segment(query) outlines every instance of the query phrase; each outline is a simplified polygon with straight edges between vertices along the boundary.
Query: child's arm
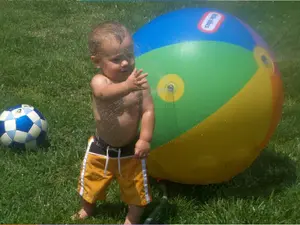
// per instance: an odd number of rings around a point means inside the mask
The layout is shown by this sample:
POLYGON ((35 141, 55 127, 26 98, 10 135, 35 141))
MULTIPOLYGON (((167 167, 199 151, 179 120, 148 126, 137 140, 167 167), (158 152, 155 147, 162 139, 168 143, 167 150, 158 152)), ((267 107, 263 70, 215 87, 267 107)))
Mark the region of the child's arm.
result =
POLYGON ((155 124, 155 118, 154 105, 150 90, 150 86, 146 83, 147 89, 143 91, 142 115, 141 122, 141 127, 139 140, 137 142, 135 146, 135 156, 138 158, 142 158, 147 157, 151 147, 150 143, 152 140, 155 124))
POLYGON ((103 77, 101 75, 97 75, 92 79, 91 84, 90 83, 93 93, 93 94, 96 98, 107 101, 116 100, 130 93, 130 88, 129 90, 128 85, 124 82, 113 84, 108 84, 107 80, 103 77))
POLYGON ((155 116, 153 99, 152 98, 149 85, 147 83, 147 89, 145 90, 143 90, 143 95, 142 114, 141 123, 140 140, 145 141, 150 143, 152 139, 155 123, 155 116))
POLYGON ((142 74, 142 70, 138 70, 135 68, 126 81, 114 84, 108 84, 106 78, 100 75, 96 75, 92 80, 90 85, 92 89, 94 96, 99 99, 109 101, 116 100, 127 95, 131 92, 135 90, 139 90, 146 89, 142 86, 147 82, 146 78, 149 74, 147 73, 142 74))

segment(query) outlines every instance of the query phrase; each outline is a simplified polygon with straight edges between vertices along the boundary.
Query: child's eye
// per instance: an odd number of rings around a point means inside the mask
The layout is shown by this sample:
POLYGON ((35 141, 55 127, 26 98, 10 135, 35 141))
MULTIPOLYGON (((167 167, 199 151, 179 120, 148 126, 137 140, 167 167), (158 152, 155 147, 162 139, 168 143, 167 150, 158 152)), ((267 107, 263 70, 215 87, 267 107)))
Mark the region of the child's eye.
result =
POLYGON ((113 58, 111 61, 115 63, 119 63, 121 61, 121 57, 115 57, 117 58, 113 58))
POLYGON ((134 54, 132 53, 130 53, 126 56, 130 59, 134 58, 134 54))
POLYGON ((134 58, 134 54, 132 53, 127 53, 126 55, 126 59, 129 61, 133 60, 134 58))

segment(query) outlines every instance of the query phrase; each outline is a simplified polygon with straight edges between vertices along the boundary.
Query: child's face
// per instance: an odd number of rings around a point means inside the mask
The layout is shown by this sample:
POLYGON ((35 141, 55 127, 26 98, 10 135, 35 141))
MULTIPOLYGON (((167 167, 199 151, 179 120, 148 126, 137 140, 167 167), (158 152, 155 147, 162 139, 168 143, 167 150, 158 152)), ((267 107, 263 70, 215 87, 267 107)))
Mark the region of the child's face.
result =
POLYGON ((102 47, 103 52, 99 61, 99 65, 103 72, 107 77, 113 81, 120 82, 125 81, 132 72, 134 68, 135 64, 133 45, 132 38, 128 34, 121 43, 113 38, 109 40, 106 40, 103 44, 103 49, 102 47))

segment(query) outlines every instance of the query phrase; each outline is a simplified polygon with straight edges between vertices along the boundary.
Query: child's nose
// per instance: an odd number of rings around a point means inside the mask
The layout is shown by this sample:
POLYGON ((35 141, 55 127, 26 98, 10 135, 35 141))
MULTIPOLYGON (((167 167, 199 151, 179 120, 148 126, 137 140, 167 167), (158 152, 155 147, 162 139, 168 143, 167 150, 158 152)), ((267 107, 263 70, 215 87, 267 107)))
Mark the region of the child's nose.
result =
POLYGON ((127 60, 123 60, 121 63, 121 66, 124 67, 128 65, 129 64, 127 60))

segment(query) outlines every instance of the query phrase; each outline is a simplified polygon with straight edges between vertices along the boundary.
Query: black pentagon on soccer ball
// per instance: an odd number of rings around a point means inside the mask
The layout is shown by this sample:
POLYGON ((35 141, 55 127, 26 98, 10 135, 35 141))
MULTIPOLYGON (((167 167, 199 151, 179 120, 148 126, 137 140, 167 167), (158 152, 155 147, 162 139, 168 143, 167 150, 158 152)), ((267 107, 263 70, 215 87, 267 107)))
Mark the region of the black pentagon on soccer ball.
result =
POLYGON ((42 113, 38 110, 39 109, 34 108, 34 111, 38 114, 41 119, 46 120, 42 113))
POLYGON ((0 121, 0 138, 2 135, 3 134, 5 133, 5 129, 4 122, 2 121, 0 121))
POLYGON ((42 146, 46 143, 44 143, 46 139, 47 135, 48 134, 44 131, 40 131, 42 132, 40 134, 36 140, 38 146, 42 146))
POLYGON ((17 142, 16 143, 15 141, 11 143, 8 147, 12 148, 13 149, 21 149, 25 150, 25 144, 17 142))

